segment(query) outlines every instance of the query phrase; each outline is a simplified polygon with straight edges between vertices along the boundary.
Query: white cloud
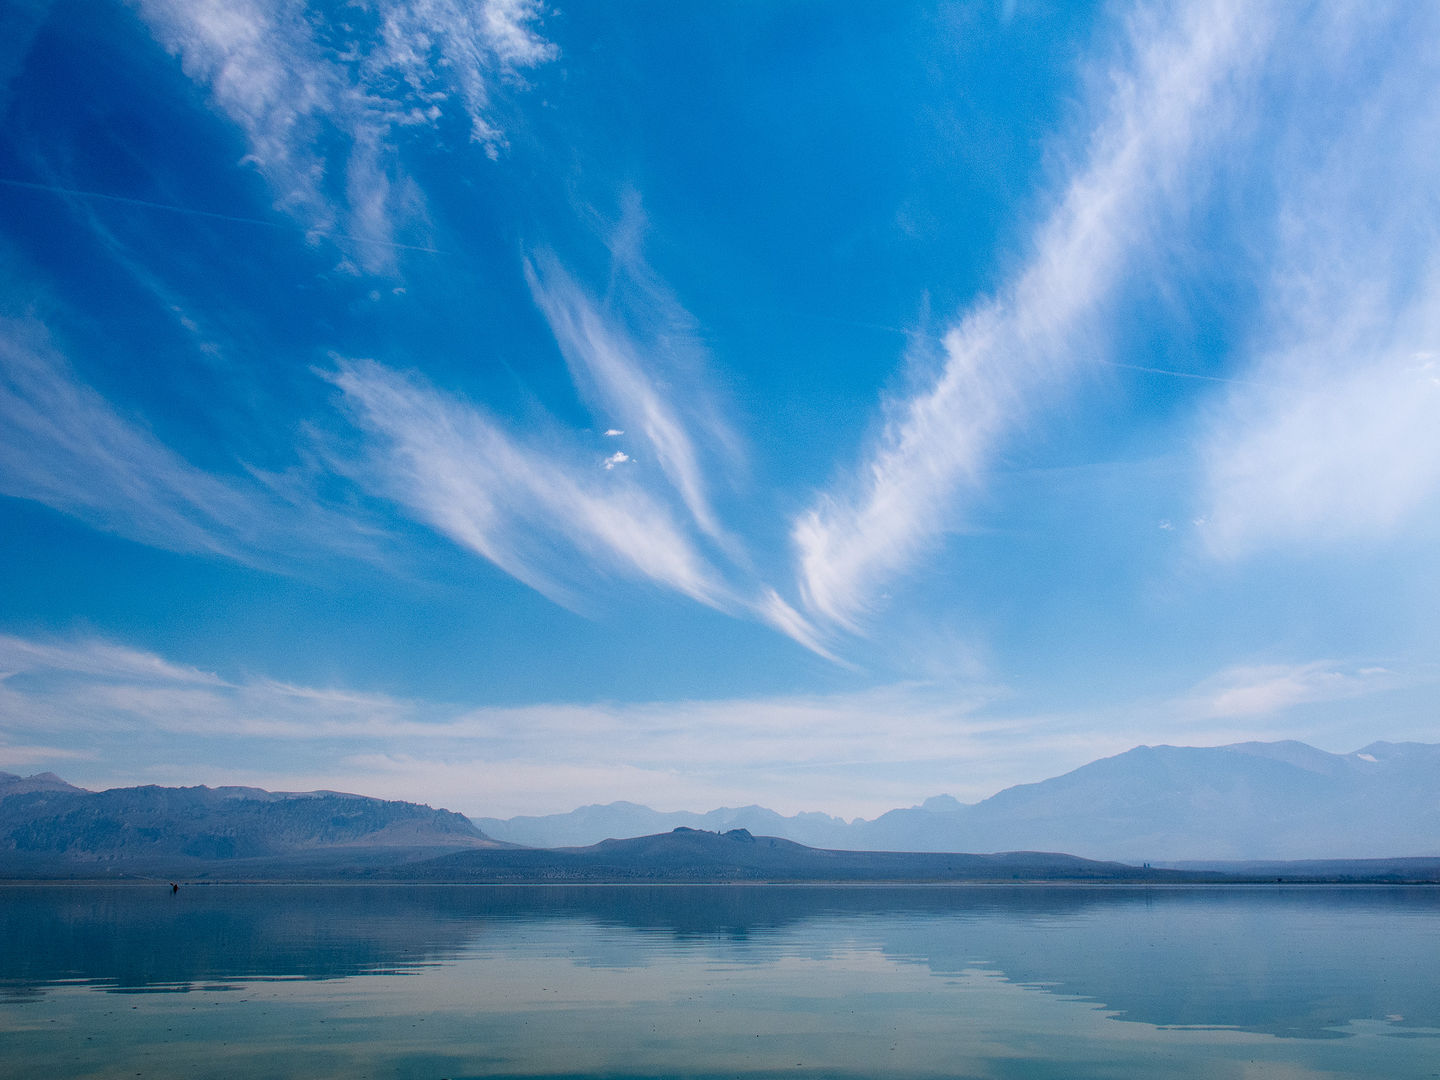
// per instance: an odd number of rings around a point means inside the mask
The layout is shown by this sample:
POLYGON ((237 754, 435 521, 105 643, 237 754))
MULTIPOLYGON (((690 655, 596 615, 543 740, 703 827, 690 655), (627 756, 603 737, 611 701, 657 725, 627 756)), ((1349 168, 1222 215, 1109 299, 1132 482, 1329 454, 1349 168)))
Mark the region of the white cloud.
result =
POLYGON ((1111 72, 1106 109, 1053 211, 1036 233, 1033 254, 1013 280, 992 298, 979 302, 945 335, 939 377, 911 395, 889 402, 884 430, 853 474, 793 523, 801 589, 809 610, 854 629, 880 584, 905 570, 951 526, 963 491, 979 487, 999 448, 1044 406, 1053 403, 1093 351, 1094 319, 1148 235, 1151 217, 1183 200, 1201 149, 1224 131, 1238 83, 1250 71, 1270 31, 1263 9, 1223 2, 1163 7, 1133 27, 1133 69, 1111 72))
POLYGON ((253 529, 260 507, 230 486, 190 465, 148 433, 121 418, 97 392, 77 381, 43 326, 33 319, 0 319, 0 482, 0 491, 12 496, 36 500, 110 530, 173 549, 240 555, 233 534, 253 529))
POLYGON ((695 348, 683 345, 690 318, 673 300, 648 317, 652 337, 645 347, 638 346, 615 317, 603 313, 552 256, 542 255, 526 262, 525 271, 535 299, 545 316, 565 358, 577 387, 595 411, 616 417, 646 440, 654 457, 702 532, 730 545, 712 505, 702 464, 702 452, 691 430, 714 436, 727 451, 738 441, 718 413, 708 408, 695 348), (681 395, 664 393, 661 379, 679 374, 690 376, 681 395), (665 353, 689 347, 688 371, 677 371, 674 357, 665 353))
MULTIPOLYGON (((500 61, 512 69, 532 66, 554 58, 557 49, 534 34, 533 25, 544 12, 542 0, 489 0, 479 9, 481 29, 479 35, 500 61)), ((452 16, 440 19, 431 18, 430 22, 453 25, 459 20, 452 16)), ((462 7, 466 18, 473 18, 474 4, 462 7)), ((448 11, 457 7, 454 3, 440 5, 448 11)))
POLYGON ((217 108, 241 129, 248 143, 248 159, 268 181, 280 208, 318 235, 332 236, 367 271, 384 271, 392 266, 397 226, 423 224, 423 199, 400 165, 392 139, 399 128, 432 125, 456 99, 469 120, 473 137, 494 157, 505 142, 491 115, 491 92, 495 81, 552 58, 555 50, 532 30, 542 10, 534 0, 389 0, 318 13, 287 0, 138 0, 139 12, 157 39, 180 59, 187 76, 208 89, 217 108), (323 146, 337 134, 344 144, 338 168, 323 146), (343 173, 345 198, 340 202, 332 174, 343 173))
POLYGON ((215 686, 223 685, 218 676, 187 666, 175 665, 154 654, 101 640, 74 642, 40 641, 0 633, 0 680, 20 672, 59 671, 79 675, 141 681, 215 686))
MULTIPOLYGON (((653 582, 733 614, 753 614, 821 655, 830 656, 798 617, 776 619, 773 603, 757 607, 741 600, 704 558, 664 504, 610 469, 632 459, 622 451, 606 458, 604 483, 592 478, 594 460, 524 444, 481 413, 372 363, 353 363, 332 377, 375 444, 365 482, 438 531, 562 604, 577 605, 601 575, 612 574, 653 582)), ((316 499, 302 478, 245 468, 228 477, 199 470, 81 381, 39 321, 0 318, 0 494, 35 500, 106 531, 171 551, 213 554, 275 571, 305 559, 335 555, 377 560, 382 537, 351 509, 342 513, 316 499)))
POLYGON ((19 745, 0 742, 0 764, 5 770, 36 765, 52 765, 58 762, 81 761, 92 760, 96 757, 95 753, 82 750, 40 745, 19 745))
POLYGON ((854 667, 831 652, 822 641, 822 636, 813 623, 786 601, 772 588, 765 588, 752 608, 760 619, 814 653, 841 666, 852 668, 854 667))
MULTIPOLYGON (((257 677, 229 679, 118 644, 92 640, 35 641, 0 635, 0 769, 6 748, 55 748, 52 756, 21 749, 8 763, 51 768, 88 787, 151 782, 251 783, 274 789, 332 788, 447 805, 467 813, 497 816, 564 811, 585 803, 630 799, 667 809, 702 810, 754 802, 790 814, 804 809, 869 816, 943 792, 971 802, 1012 784, 1038 781, 1139 744, 1214 745, 1258 739, 1299 738, 1344 753, 1377 737, 1367 717, 1307 730, 1276 715, 1298 704, 1350 700, 1395 689, 1407 680, 1393 671, 1325 662, 1230 668, 1173 698, 1124 702, 1068 713, 1037 714, 1008 710, 1002 689, 970 683, 895 684, 846 693, 724 699, 470 707, 333 687, 313 688, 257 677)), ((1386 738, 1423 737, 1431 721, 1433 672, 1413 685, 1427 704, 1409 724, 1384 731, 1386 738)))
POLYGON ((412 516, 559 604, 577 608, 603 575, 614 574, 658 584, 728 614, 754 617, 827 660, 844 665, 824 644, 813 626, 769 588, 757 600, 749 601, 703 556, 665 504, 613 467, 631 460, 621 451, 604 460, 604 476, 597 477, 580 449, 568 456, 554 447, 523 442, 479 409, 442 394, 413 377, 401 375, 371 361, 340 361, 337 371, 327 376, 344 392, 346 404, 359 427, 371 436, 371 453, 355 475, 365 486, 407 508, 412 516))
POLYGON ((1348 699, 1378 692, 1396 685, 1396 676, 1386 669, 1373 667, 1349 669, 1332 661, 1315 661, 1301 664, 1241 666, 1222 671, 1197 687, 1183 704, 1187 710, 1205 718, 1255 718, 1271 716, 1298 705, 1348 699))
POLYGON ((167 550, 216 554, 254 565, 290 562, 296 552, 317 550, 373 558, 373 539, 360 524, 332 512, 297 491, 288 491, 285 479, 249 470, 226 478, 196 468, 136 422, 122 416, 104 397, 79 379, 45 327, 33 318, 0 318, 0 493, 40 502, 95 527, 167 550))
POLYGON ((504 146, 504 136, 490 117, 491 80, 548 61, 556 55, 555 47, 539 37, 532 28, 544 10, 539 0, 485 0, 481 4, 450 0, 403 0, 381 5, 381 47, 367 57, 364 66, 371 75, 366 90, 372 94, 385 77, 397 74, 410 89, 410 96, 395 103, 410 106, 409 116, 422 123, 433 120, 432 110, 458 90, 471 124, 472 139, 485 145, 492 157, 504 146))
POLYGON ((613 428, 609 428, 603 434, 607 437, 615 437, 622 436, 626 433, 622 430, 613 428))
MULTIPOLYGON (((1308 114, 1309 125, 1272 167, 1283 193, 1260 317, 1245 355, 1247 382, 1234 385, 1206 420, 1200 456, 1208 546, 1222 558, 1240 558, 1258 551, 1388 539, 1440 508, 1440 389, 1433 355, 1440 340, 1440 207, 1435 194, 1440 188, 1440 109, 1440 63, 1431 50, 1417 47, 1352 97, 1328 97, 1308 114)), ((1297 95, 1338 83, 1376 36, 1421 43, 1440 35, 1440 13, 1425 5, 1374 12, 1331 39, 1334 48, 1306 61, 1315 69, 1298 76, 1297 95)))
POLYGON ((0 637, 0 656, 10 672, 0 683, 0 745, 28 745, 40 734, 67 754, 78 747, 100 750, 98 761, 68 778, 92 786, 168 776, 172 782, 257 782, 269 787, 326 786, 436 802, 436 791, 457 791, 443 800, 475 814, 566 809, 585 801, 638 797, 700 808, 709 800, 756 800, 792 810, 830 805, 841 791, 848 813, 881 811, 939 786, 969 794, 986 775, 960 763, 988 759, 993 742, 1015 738, 1019 725, 975 716, 985 690, 942 693, 916 686, 885 687, 853 694, 751 699, 469 708, 331 688, 314 689, 258 678, 230 680, 116 645, 87 641, 37 643, 0 637), (337 746, 352 757, 337 764, 337 746))
POLYGON ((142 0, 138 10, 162 44, 180 57, 187 76, 209 88, 217 105, 245 132, 251 161, 267 176, 283 209, 302 217, 313 227, 327 232, 336 228, 335 214, 321 188, 326 164, 314 146, 323 117, 336 112, 350 90, 342 67, 325 60, 298 6, 261 0, 142 0))
POLYGON ((711 606, 725 607, 725 588, 663 506, 638 487, 618 478, 594 479, 578 452, 571 462, 555 451, 524 444, 479 410, 443 395, 418 381, 368 361, 343 361, 330 377, 341 390, 358 426, 373 438, 367 482, 428 525, 559 603, 573 604, 597 573, 612 572, 662 585, 711 606))

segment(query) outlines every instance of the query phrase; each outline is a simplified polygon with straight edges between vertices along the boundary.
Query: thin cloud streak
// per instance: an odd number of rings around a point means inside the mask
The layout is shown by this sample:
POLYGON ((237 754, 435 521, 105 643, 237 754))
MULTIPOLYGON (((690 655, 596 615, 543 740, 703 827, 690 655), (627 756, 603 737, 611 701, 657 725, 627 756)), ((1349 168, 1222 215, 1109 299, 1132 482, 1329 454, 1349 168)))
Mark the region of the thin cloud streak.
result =
POLYGON ((269 570, 295 564, 295 553, 339 554, 368 559, 378 557, 375 535, 353 519, 338 514, 299 493, 282 494, 280 488, 255 471, 224 478, 196 468, 146 430, 122 416, 103 396, 80 380, 44 325, 32 318, 0 318, 0 494, 36 501, 100 529, 170 551, 212 554, 269 570))
POLYGON ((1052 215, 1037 232, 1034 255, 1014 281, 991 299, 981 302, 944 336, 943 364, 931 386, 888 405, 885 428, 861 464, 839 489, 826 494, 792 525, 802 596, 810 611, 855 631, 881 583, 907 570, 951 526, 962 492, 979 486, 999 447, 1042 407, 1051 403, 1088 360, 1095 319, 1134 251, 1147 241, 1145 220, 1184 195, 1187 172, 1203 145, 1224 127, 1236 83, 1255 60, 1269 31, 1255 10, 1222 2, 1192 5, 1162 29, 1143 19, 1133 27, 1134 71, 1115 73, 1107 112, 1092 136, 1084 164, 1071 177, 1052 215))
POLYGON ((34 319, 0 319, 0 482, 0 493, 38 501, 103 529, 173 550, 207 552, 243 559, 235 534, 253 531, 261 516, 260 507, 225 483, 188 464, 158 440, 121 418, 102 396, 76 379, 44 327, 34 319))
POLYGON ((1399 680, 1394 672, 1377 665, 1346 666, 1327 659, 1300 664, 1245 665, 1225 670, 1207 680, 1176 704, 1181 711, 1208 719, 1228 719, 1271 716, 1298 705, 1358 698, 1396 685, 1399 680))
POLYGON ((59 762, 94 760, 97 755, 92 752, 41 745, 19 745, 0 742, 0 761, 10 768, 31 767, 44 764, 49 765, 59 762))
POLYGON ((46 671, 64 671, 78 676, 209 686, 225 685, 218 676, 192 667, 174 664, 155 654, 102 640, 72 642, 38 641, 0 633, 0 680, 21 672, 46 671))
MULTIPOLYGON (((701 455, 678 406, 662 393, 638 346, 615 320, 603 314, 552 255, 541 254, 525 261, 524 271, 534 297, 551 328, 576 385, 596 415, 613 417, 643 437, 700 530, 712 539, 734 546, 724 533, 709 496, 701 464, 701 455)), ((719 423, 713 416, 704 427, 713 430, 719 423)))
POLYGON ((414 377, 400 374, 371 361, 343 360, 326 376, 343 392, 345 408, 370 441, 368 455, 351 473, 366 488, 406 508, 414 518, 562 606, 580 611, 600 578, 613 574, 662 586, 729 615, 756 618, 822 658, 850 667, 827 648, 812 623, 768 588, 752 600, 730 583, 704 556, 664 503, 653 497, 627 469, 611 468, 624 458, 611 455, 598 470, 578 451, 569 455, 521 441, 480 409, 443 394, 414 377))
POLYGON ((858 670, 857 666, 842 659, 827 648, 819 631, 812 622, 789 604, 776 590, 766 587, 752 609, 761 620, 817 655, 847 669, 858 670))
POLYGON ((402 243, 387 239, 332 232, 271 220, 230 214, 95 191, 80 190, 54 184, 32 182, 0 177, 0 185, 58 195, 79 200, 96 200, 224 222, 284 230, 300 229, 314 235, 361 244, 377 244, 395 249, 430 254, 449 254, 434 247, 402 243))
POLYGON ((727 590, 663 506, 617 472, 583 467, 552 452, 523 444, 478 409, 448 397, 420 382, 370 361, 342 361, 329 377, 340 390, 357 425, 371 437, 372 449, 362 481, 409 510, 413 516, 558 603, 575 607, 586 581, 576 570, 616 573, 662 585, 709 606, 725 609, 727 590))
MULTIPOLYGON (((617 438, 630 431, 642 438, 701 533, 716 543, 745 576, 751 576, 750 561, 739 540, 724 529, 711 500, 703 462, 733 470, 743 457, 739 438, 717 409, 706 384, 704 352, 690 340, 694 322, 641 257, 638 243, 644 220, 636 197, 629 198, 623 223, 611 242, 615 280, 611 291, 633 295, 626 305, 646 334, 644 347, 635 342, 620 318, 607 312, 581 288, 552 254, 540 252, 524 262, 524 271, 536 303, 544 315, 568 365, 574 383, 596 417, 612 417, 626 426, 605 428, 604 437, 617 438), (685 385, 683 403, 661 392, 662 382, 685 385)), ((829 648, 815 625, 768 586, 760 587, 758 596, 732 604, 815 654, 838 665, 854 669, 829 648)), ((618 451, 603 460, 606 471, 635 459, 618 451)))

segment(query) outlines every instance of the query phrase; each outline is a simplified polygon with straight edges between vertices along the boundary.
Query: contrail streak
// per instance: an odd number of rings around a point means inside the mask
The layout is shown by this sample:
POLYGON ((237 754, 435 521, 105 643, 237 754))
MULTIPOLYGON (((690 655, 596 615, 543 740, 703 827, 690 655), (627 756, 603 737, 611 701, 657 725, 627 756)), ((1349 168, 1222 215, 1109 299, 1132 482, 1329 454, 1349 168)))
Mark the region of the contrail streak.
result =
MULTIPOLYGON (((1247 379, 1182 371, 1128 363, 1100 358, 1092 358, 1092 362, 1111 367, 1177 378, 1276 389, 1285 389, 1276 385, 1247 379)), ((809 319, 864 329, 926 341, 935 344, 943 344, 944 340, 942 336, 924 330, 807 312, 785 312, 809 319)))
POLYGON ((106 193, 66 188, 60 186, 0 177, 0 185, 73 197, 99 200, 238 224, 257 226, 292 232, 300 232, 349 241, 379 245, 393 249, 440 255, 451 253, 433 247, 414 245, 377 238, 304 227, 256 218, 232 215, 106 193))

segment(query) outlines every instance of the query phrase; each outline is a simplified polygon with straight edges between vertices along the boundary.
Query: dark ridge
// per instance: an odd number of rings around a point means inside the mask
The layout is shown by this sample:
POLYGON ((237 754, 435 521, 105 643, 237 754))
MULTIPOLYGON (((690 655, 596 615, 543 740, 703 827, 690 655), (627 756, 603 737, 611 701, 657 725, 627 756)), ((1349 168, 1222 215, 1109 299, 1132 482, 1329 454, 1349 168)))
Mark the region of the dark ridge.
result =
POLYGON ((755 836, 742 828, 718 834, 681 826, 672 832, 566 849, 496 849, 459 852, 375 872, 370 877, 433 882, 514 883, 569 883, 756 882, 795 883, 840 882, 896 883, 905 882, 1175 882, 1219 879, 1219 875, 1094 861, 1057 853, 1023 852, 984 854, 842 851, 812 848, 779 837, 755 836))
POLYGON ((333 792, 275 793, 250 788, 168 788, 151 785, 91 792, 39 776, 0 786, 0 874, 7 877, 76 876, 166 869, 181 873, 219 863, 272 860, 278 865, 309 857, 335 865, 349 861, 363 865, 494 843, 462 815, 417 804, 333 792))

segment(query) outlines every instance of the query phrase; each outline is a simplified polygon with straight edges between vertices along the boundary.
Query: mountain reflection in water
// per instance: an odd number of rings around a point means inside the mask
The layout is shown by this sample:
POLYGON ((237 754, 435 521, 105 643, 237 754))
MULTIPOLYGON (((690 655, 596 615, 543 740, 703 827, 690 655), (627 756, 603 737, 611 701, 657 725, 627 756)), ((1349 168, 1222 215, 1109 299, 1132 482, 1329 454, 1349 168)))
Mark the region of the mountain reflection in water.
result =
POLYGON ((760 963, 796 949, 823 948, 833 935, 874 948, 885 957, 947 976, 983 965, 1015 983, 1094 1001, 1124 1018, 1162 1026, 1222 1026, 1286 1036, 1324 1037, 1349 1019, 1399 1017, 1398 1024, 1440 1028, 1440 890, 1421 888, 1114 888, 564 887, 556 888, 203 886, 170 895, 168 887, 31 887, 0 889, 0 987, 13 998, 75 981, 115 991, 171 991, 251 980, 328 979, 414 971, 453 960, 507 929, 586 923, 624 932, 575 937, 574 963, 602 968, 645 965, 657 940, 670 947, 717 948, 729 962, 760 963))
POLYGON ((41 1075, 217 1080, 239 1075, 285 1078, 559 1076, 635 1080, 653 1077, 1011 1078, 1142 1079, 1436 1077, 1440 1051, 1440 890, 1422 888, 774 887, 181 886, 147 887, 0 887, 0 1080, 41 1075))

